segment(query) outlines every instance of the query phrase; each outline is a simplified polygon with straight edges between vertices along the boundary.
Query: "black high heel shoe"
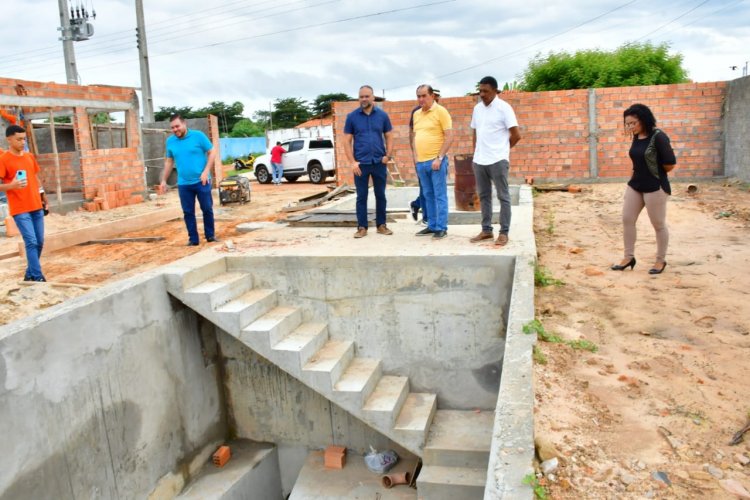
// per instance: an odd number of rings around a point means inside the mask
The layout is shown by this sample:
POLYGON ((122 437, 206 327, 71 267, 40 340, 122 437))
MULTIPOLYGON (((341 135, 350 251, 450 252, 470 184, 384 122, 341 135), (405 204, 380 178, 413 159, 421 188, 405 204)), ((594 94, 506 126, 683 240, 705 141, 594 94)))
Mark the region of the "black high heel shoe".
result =
POLYGON ((652 268, 647 272, 652 275, 661 274, 664 270, 666 268, 667 262, 665 261, 661 269, 652 268))
POLYGON ((614 265, 612 265, 610 269, 613 270, 618 271, 622 271, 627 268, 630 267, 632 271, 634 267, 636 264, 636 260, 634 256, 630 261, 623 265, 618 264, 614 265))

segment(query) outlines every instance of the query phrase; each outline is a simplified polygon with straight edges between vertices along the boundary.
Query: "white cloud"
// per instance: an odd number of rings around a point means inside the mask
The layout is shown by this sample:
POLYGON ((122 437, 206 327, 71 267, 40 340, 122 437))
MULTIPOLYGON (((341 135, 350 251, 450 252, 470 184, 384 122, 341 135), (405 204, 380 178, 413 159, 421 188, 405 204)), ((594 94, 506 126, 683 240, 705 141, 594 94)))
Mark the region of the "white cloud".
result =
MULTIPOLYGON (((368 83, 391 99, 412 99, 417 84, 430 81, 446 96, 465 94, 483 75, 492 74, 501 82, 516 80, 534 54, 591 48, 612 49, 656 31, 647 37, 655 43, 670 42, 672 51, 682 53, 691 78, 698 81, 733 79, 741 75, 741 68, 750 57, 750 7, 747 1, 697 1, 595 0, 499 2, 490 0, 454 0, 427 6, 430 0, 382 0, 378 3, 346 0, 219 0, 214 4, 196 0, 171 1, 147 0, 145 10, 155 106, 205 106, 209 101, 244 102, 247 116, 278 98, 299 97, 310 101, 321 93, 346 92, 354 96, 360 84, 368 83)), ((20 8, 4 10, 4 29, 0 34, 0 76, 47 81, 65 81, 61 44, 57 41, 59 18, 55 3, 48 0, 25 0, 20 8)), ((139 67, 135 45, 135 14, 132 0, 93 1, 97 14, 93 39, 74 44, 82 82, 140 87, 139 67)))

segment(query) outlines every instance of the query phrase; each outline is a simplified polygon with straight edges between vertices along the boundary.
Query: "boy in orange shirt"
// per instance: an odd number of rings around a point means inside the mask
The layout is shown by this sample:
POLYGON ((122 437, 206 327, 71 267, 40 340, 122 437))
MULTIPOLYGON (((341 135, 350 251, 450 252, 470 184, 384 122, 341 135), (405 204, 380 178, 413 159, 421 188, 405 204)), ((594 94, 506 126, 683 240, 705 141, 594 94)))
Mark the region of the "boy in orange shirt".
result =
POLYGON ((47 203, 46 196, 40 188, 41 184, 39 177, 40 168, 33 155, 25 151, 26 135, 25 129, 17 125, 11 125, 6 130, 6 138, 9 149, 0 156, 0 177, 3 183, 0 187, 0 191, 6 192, 10 211, 25 243, 27 267, 23 281, 33 281, 42 282, 46 281, 41 268, 40 261, 44 240, 44 215, 43 210, 47 203))

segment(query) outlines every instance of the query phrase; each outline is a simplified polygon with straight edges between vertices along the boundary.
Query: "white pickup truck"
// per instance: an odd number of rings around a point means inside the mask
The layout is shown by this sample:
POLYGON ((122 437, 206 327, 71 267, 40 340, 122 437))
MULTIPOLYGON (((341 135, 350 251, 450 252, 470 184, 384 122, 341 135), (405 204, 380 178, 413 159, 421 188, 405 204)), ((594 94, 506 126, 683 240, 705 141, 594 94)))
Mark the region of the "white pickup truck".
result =
MULTIPOLYGON (((288 182, 295 182, 301 175, 308 175, 311 182, 318 184, 324 182, 327 176, 333 176, 335 172, 333 140, 325 138, 296 138, 282 142, 281 146, 287 151, 282 157, 283 175, 288 182)), ((269 153, 256 158, 254 162, 254 174, 259 183, 270 183, 272 179, 272 168, 269 153)))

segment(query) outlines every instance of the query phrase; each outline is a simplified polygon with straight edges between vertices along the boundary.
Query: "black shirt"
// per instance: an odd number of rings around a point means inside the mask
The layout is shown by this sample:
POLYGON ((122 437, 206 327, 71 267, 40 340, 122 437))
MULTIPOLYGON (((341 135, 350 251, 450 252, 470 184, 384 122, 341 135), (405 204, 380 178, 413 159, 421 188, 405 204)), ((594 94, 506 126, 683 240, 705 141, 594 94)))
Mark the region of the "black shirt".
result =
POLYGON ((669 137, 662 131, 655 137, 655 145, 659 167, 659 179, 655 178, 649 170, 645 158, 645 153, 654 131, 647 138, 640 139, 635 135, 629 153, 633 166, 633 174, 628 184, 633 189, 640 192, 647 193, 658 191, 661 187, 667 194, 671 194, 671 189, 667 173, 663 170, 663 165, 672 165, 676 164, 676 160, 675 155, 670 143, 669 137))

